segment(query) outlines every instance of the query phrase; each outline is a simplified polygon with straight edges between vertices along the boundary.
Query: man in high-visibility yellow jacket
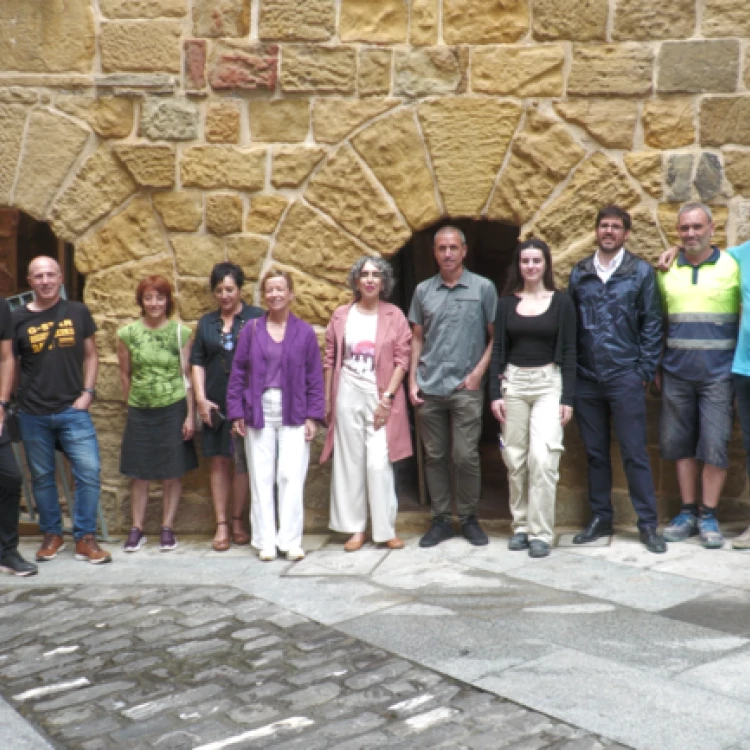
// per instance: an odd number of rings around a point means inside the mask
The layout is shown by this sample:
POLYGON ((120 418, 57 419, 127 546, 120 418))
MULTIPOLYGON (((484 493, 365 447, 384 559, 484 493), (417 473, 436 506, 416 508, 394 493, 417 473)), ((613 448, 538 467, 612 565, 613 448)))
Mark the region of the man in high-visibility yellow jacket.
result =
POLYGON ((728 467, 728 445, 731 434, 733 397, 732 364, 738 335, 741 299, 739 266, 732 256, 710 243, 715 229, 710 209, 701 203, 688 203, 680 209, 676 225, 683 247, 669 271, 658 275, 667 326, 667 338, 662 360, 662 403, 660 442, 663 459, 675 460, 682 501, 682 510, 664 530, 664 539, 678 543, 698 533, 705 548, 721 548, 724 542, 715 515, 728 467), (699 461, 704 463, 701 476, 702 500, 699 509, 696 498, 699 461))

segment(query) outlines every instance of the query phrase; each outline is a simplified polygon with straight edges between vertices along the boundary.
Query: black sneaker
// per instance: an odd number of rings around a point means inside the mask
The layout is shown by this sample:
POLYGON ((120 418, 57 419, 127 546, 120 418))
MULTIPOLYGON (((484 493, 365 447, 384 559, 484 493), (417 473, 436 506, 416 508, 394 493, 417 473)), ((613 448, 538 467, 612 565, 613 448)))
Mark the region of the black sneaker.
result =
POLYGON ((452 525, 448 522, 438 520, 434 520, 428 532, 420 539, 419 546, 425 548, 435 546, 444 541, 451 538, 455 535, 452 525))
POLYGON ((665 553, 667 550, 667 545, 664 538, 653 528, 646 528, 640 531, 640 539, 648 551, 657 554, 665 553))
POLYGON ((513 534, 508 543, 508 549, 511 551, 521 551, 529 548, 529 543, 528 534, 524 532, 519 532, 513 534))
POLYGON ((473 546, 484 546, 488 545, 489 541, 487 536, 480 526, 476 517, 471 517, 462 524, 462 534, 473 546))
POLYGON ((4 554, 0 560, 0 570, 14 575, 23 577, 35 575, 39 572, 36 565, 25 560, 15 549, 4 554))
POLYGON ((534 539, 530 542, 528 555, 533 558, 540 558, 548 556, 550 554, 551 546, 550 544, 539 539, 534 539))

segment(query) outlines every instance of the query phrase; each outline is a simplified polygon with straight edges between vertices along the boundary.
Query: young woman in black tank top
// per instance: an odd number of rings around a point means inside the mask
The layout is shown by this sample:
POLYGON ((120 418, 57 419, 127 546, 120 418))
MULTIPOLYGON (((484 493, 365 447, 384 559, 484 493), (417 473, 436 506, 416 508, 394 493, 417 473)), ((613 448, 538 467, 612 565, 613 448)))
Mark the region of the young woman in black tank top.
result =
POLYGON ((572 418, 576 363, 576 322, 574 306, 566 294, 555 290, 550 251, 545 242, 533 239, 518 245, 503 295, 499 301, 491 366, 490 388, 493 414, 501 424, 504 445, 503 458, 508 469, 510 497, 514 533, 509 543, 510 550, 528 550, 531 557, 543 557, 549 554, 554 536, 555 499, 560 457, 563 450, 563 427, 572 418))

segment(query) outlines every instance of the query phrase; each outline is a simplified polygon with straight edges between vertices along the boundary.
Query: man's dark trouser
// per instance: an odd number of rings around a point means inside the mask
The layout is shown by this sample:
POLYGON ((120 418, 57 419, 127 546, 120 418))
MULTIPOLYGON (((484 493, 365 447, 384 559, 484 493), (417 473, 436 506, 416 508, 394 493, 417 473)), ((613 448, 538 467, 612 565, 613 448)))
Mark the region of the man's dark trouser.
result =
POLYGON ((631 500, 638 516, 638 529, 657 527, 656 501, 650 465, 646 447, 646 406, 645 391, 639 376, 634 371, 600 383, 578 379, 576 383, 575 414, 588 456, 588 482, 592 515, 611 523, 613 519, 613 511, 611 502, 612 472, 610 454, 610 419, 613 423, 620 447, 631 500))
POLYGON ((455 472, 457 512, 461 523, 476 515, 481 486, 480 463, 478 445, 481 434, 484 389, 475 391, 458 390, 446 397, 425 395, 424 402, 418 409, 422 440, 425 452, 425 474, 430 494, 433 520, 449 522, 451 517, 451 492, 450 469, 451 458, 455 472), (452 456, 449 450, 452 442, 452 456))
POLYGON ((20 497, 22 479, 12 448, 12 443, 8 441, 0 445, 0 557, 6 553, 16 549, 18 544, 18 532, 20 497))
POLYGON ((746 466, 749 477, 750 475, 750 377, 734 373, 733 377, 738 407, 738 414, 741 428, 743 445, 746 455, 746 466))

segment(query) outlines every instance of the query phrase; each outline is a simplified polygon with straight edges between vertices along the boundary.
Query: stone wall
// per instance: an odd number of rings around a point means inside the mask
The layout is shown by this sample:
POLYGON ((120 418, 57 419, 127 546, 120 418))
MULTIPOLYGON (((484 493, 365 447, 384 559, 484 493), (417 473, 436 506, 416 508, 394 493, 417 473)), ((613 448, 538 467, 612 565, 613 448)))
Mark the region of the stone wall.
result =
MULTIPOLYGON (((115 527, 126 526, 127 488, 116 469, 124 413, 115 358, 114 328, 137 315, 132 293, 140 276, 158 271, 175 281, 182 320, 193 322, 212 305, 205 278, 216 260, 239 261, 253 281, 272 260, 291 269, 297 284, 296 312, 317 326, 324 326, 333 308, 349 297, 341 284, 347 267, 363 252, 391 256, 417 231, 444 217, 484 217, 509 222, 552 243, 559 279, 591 248, 595 208, 614 200, 634 214, 633 248, 651 261, 673 238, 677 205, 692 197, 714 205, 721 246, 750 238, 750 17, 744 0, 681 0, 659 5, 649 0, 212 0, 4 0, 0 6, 0 206, 15 207, 51 224, 58 236, 75 243, 77 268, 86 275, 86 298, 100 326, 101 373, 96 414, 104 456, 106 506, 115 527)), ((206 472, 189 478, 180 528, 206 531, 212 526, 206 472)), ((564 518, 579 519, 585 504, 581 450, 571 450, 563 471, 564 518)), ((326 475, 315 469, 308 494, 313 525, 325 517, 326 475)), ((659 488, 674 495, 673 470, 657 459, 654 424, 650 427, 659 488)), ((738 450, 726 495, 737 498, 745 483, 738 450)))

